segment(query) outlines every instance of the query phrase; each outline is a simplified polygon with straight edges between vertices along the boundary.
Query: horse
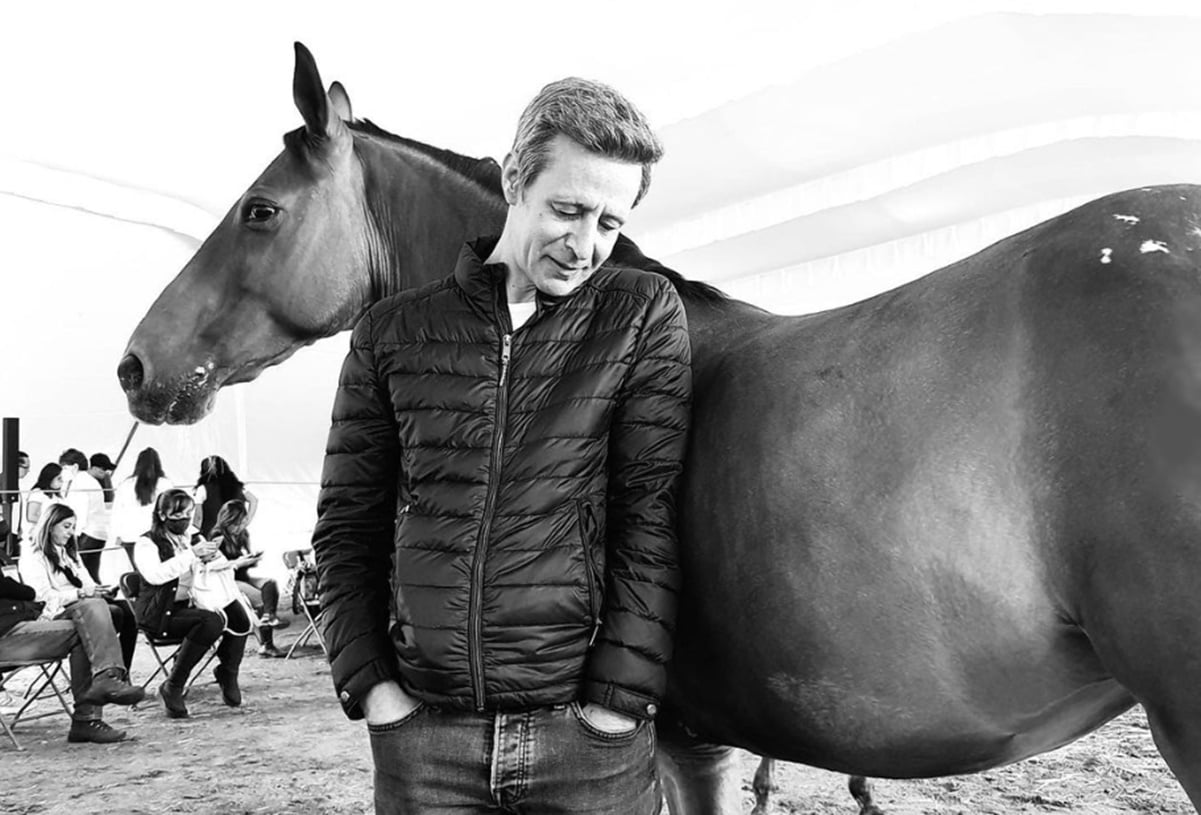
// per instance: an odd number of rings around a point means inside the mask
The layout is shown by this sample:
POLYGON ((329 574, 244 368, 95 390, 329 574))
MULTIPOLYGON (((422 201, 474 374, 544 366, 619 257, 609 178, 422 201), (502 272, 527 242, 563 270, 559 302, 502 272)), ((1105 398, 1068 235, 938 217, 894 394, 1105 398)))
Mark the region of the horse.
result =
MULTIPOLYGON (((1195 583, 1201 563, 1201 186, 1167 185, 1114 193, 1051 219, 905 285, 843 308, 800 316, 775 315, 682 277, 623 242, 622 259, 669 276, 686 306, 694 360, 694 410, 678 518, 684 588, 661 725, 660 760, 674 813, 735 812, 739 787, 730 774, 733 748, 858 776, 913 778, 977 772, 1046 752, 1081 737, 1138 703, 1144 706, 1156 745, 1193 805, 1201 802, 1201 602, 1195 583)), ((463 238, 498 231, 505 213, 495 165, 406 139, 353 116, 346 90, 337 82, 326 91, 311 55, 298 43, 292 95, 304 122, 156 301, 134 331, 117 371, 132 414, 143 422, 187 423, 203 417, 220 387, 249 380, 305 344, 343 331, 375 300, 448 274, 463 238)))

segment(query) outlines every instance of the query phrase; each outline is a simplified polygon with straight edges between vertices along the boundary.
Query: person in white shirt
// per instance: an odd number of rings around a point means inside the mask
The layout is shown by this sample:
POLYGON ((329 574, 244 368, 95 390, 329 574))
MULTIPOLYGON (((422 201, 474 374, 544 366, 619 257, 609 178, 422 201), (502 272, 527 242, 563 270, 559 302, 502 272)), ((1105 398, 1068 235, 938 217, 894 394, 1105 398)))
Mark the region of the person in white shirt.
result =
POLYGON ((90 457, 87 470, 79 473, 75 476, 73 493, 87 496, 86 514, 81 516, 78 542, 81 561, 94 581, 100 582, 100 560, 109 536, 109 529, 113 503, 110 478, 115 466, 105 453, 96 453, 90 457))
POLYGON ((110 546, 119 545, 124 549, 132 568, 134 543, 151 529, 154 505, 158 496, 175 485, 166 477, 159 455, 153 447, 147 447, 140 452, 136 460, 133 474, 121 482, 115 491, 108 538, 110 546))
MULTIPOLYGON (((83 722, 81 734, 88 737, 71 740, 98 741, 120 740, 100 720, 100 706, 109 703, 132 705, 142 701, 145 695, 142 689, 130 683, 128 671, 136 645, 137 631, 135 618, 123 604, 110 601, 111 589, 94 583, 79 560, 74 537, 76 516, 67 504, 55 503, 48 506, 41 516, 37 532, 23 549, 18 563, 22 581, 33 590, 37 601, 44 604, 40 620, 70 620, 74 625, 91 671, 90 686, 78 701, 88 707, 82 712, 77 703, 76 718, 83 722)), ((73 686, 85 678, 72 676, 73 686)))

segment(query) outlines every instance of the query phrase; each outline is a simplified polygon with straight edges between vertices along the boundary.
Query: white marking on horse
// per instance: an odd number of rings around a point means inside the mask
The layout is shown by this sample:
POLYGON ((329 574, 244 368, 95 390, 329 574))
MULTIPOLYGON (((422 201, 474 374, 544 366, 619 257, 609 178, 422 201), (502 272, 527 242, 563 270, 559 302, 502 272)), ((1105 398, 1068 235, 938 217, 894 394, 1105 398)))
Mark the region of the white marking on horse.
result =
POLYGON ((1161 241, 1151 240, 1145 240, 1140 246, 1140 252, 1145 254, 1146 253, 1159 252, 1170 253, 1170 251, 1165 243, 1161 241))
POLYGON ((1121 214, 1114 214, 1112 218, 1123 221, 1128 224, 1135 224, 1139 222, 1140 218, 1136 216, 1121 214))
POLYGON ((1101 254, 1100 261, 1103 264, 1108 264, 1112 262, 1111 258, 1112 252, 1111 248, 1106 247, 1101 250, 1101 254))

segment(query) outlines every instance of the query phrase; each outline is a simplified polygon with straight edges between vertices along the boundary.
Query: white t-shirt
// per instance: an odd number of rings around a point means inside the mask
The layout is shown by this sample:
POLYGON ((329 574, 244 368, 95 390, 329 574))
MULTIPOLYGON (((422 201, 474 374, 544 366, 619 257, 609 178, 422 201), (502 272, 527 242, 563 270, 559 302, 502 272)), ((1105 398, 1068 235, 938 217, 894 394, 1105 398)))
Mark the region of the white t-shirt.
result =
POLYGON ((88 492, 93 485, 99 486, 89 474, 83 471, 77 472, 67 480, 69 471, 64 467, 64 483, 62 489, 63 500, 76 514, 76 531, 86 530, 89 512, 89 499, 88 492))
POLYGON ((508 305, 511 317, 512 326, 514 330, 518 328, 531 318, 535 314, 537 305, 536 301, 532 300, 531 301, 518 303, 509 302, 508 305))
POLYGON ((76 510, 79 517, 77 528, 80 532, 98 540, 107 540, 110 522, 111 510, 105 503, 103 487, 99 481, 88 472, 81 472, 75 476, 67 501, 74 509, 77 505, 74 501, 86 498, 86 508, 83 514, 76 510))
POLYGON ((158 496, 163 492, 173 487, 173 483, 165 477, 159 479, 154 491, 154 497, 148 505, 139 504, 135 491, 135 477, 131 476, 125 479, 116 489, 109 531, 109 540, 119 539, 131 544, 149 531, 151 527, 154 504, 158 496))

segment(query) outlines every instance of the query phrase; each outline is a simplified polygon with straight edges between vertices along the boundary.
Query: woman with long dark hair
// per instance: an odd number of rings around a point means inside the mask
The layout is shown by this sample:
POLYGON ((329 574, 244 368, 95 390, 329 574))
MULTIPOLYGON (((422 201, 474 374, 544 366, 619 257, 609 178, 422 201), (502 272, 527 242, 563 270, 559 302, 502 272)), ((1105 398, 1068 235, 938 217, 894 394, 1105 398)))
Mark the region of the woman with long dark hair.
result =
POLYGON ((88 688, 78 695, 70 739, 74 741, 116 742, 125 736, 101 721, 101 706, 108 703, 131 705, 144 699, 144 691, 128 682, 137 636, 136 622, 127 607, 105 596, 111 592, 95 583, 79 559, 75 535, 75 511, 64 503, 54 503, 46 509, 31 541, 21 552, 19 568, 24 583, 34 590, 37 601, 44 603, 42 619, 69 620, 75 625, 88 667, 72 662, 72 684, 88 688), (80 669, 89 672, 87 677, 75 676, 80 669))
POLYGON ((172 488, 162 493, 155 502, 150 531, 134 544, 134 565, 146 584, 134 604, 140 626, 160 636, 180 637, 183 641, 169 675, 158 691, 170 718, 186 718, 189 714, 183 697, 191 672, 212 645, 221 639, 217 648, 218 666, 213 670, 226 705, 237 707, 242 699, 237 677, 251 624, 242 603, 233 601, 219 612, 193 607, 190 602, 194 566, 215 558, 219 551, 217 545, 192 532, 191 525, 194 503, 186 491, 172 488))
POLYGON ((253 518, 257 508, 257 498, 248 490, 224 458, 216 455, 211 455, 202 460, 198 479, 192 493, 196 504, 194 523, 205 537, 212 539, 212 530, 220 510, 228 501, 235 500, 245 501, 247 508, 247 524, 253 518))
POLYGON ((159 453, 152 447, 147 447, 138 454, 132 475, 125 479, 116 489, 110 531, 110 543, 118 543, 124 548, 132 563, 134 542, 151 528, 153 509, 156 497, 174 486, 164 472, 159 453))
POLYGON ((62 468, 59 464, 51 462, 44 465, 41 469, 25 503, 26 509, 26 523, 31 531, 30 536, 36 535, 36 526, 41 516, 51 503, 62 503, 62 468))
POLYGON ((213 542, 219 545, 222 555, 233 565, 236 584, 254 608, 260 609, 260 617, 257 623, 260 633, 261 646, 258 653, 262 657, 283 657, 284 653, 275 647, 272 630, 288 625, 278 619, 279 591, 277 581, 272 578, 249 574, 250 568, 258 564, 263 554, 251 550, 248 528, 249 518, 248 504, 244 501, 236 499, 226 502, 218 512, 210 537, 213 542))

